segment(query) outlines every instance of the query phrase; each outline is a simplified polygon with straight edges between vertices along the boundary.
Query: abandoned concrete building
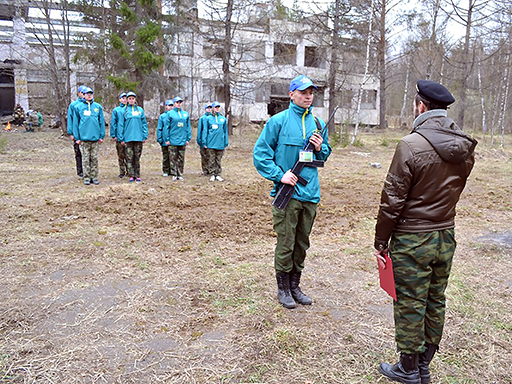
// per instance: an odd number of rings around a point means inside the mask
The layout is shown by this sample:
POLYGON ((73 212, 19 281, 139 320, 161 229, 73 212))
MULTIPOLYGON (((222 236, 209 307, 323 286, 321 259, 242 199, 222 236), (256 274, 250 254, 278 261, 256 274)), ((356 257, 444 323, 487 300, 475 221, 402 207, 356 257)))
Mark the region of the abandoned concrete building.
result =
MULTIPOLYGON (((291 79, 300 74, 307 74, 319 87, 314 103, 316 115, 326 120, 328 114, 330 54, 329 46, 315 29, 306 25, 282 20, 267 19, 265 23, 240 25, 233 29, 231 79, 231 107, 233 115, 239 120, 264 121, 288 105, 288 86, 291 79)), ((42 100, 51 93, 51 81, 47 70, 48 60, 44 50, 46 22, 33 0, 0 0, 0 114, 11 114, 17 102, 26 110, 40 107, 42 100)), ((222 80, 222 50, 219 44, 224 32, 222 24, 199 18, 195 7, 195 28, 181 27, 178 32, 164 37, 165 59, 173 62, 171 71, 165 70, 164 74, 185 102, 185 107, 195 119, 201 116, 205 104, 214 100, 224 103, 222 80)), ((336 80, 340 110, 335 120, 347 123, 378 124, 379 83, 374 75, 364 75, 364 59, 344 57, 340 62, 336 80), (359 94, 361 99, 360 110, 356 117, 359 94), (354 65, 348 70, 350 59, 354 65)), ((90 67, 71 62, 71 83, 72 95, 76 95, 76 89, 81 83, 89 84, 96 80, 94 72, 90 67)), ((160 112, 163 101, 176 95, 158 95, 145 95, 144 107, 148 116, 156 118, 160 112)), ((84 23, 78 13, 71 15, 71 37, 99 31, 84 23)), ((60 12, 52 12, 50 17, 55 18, 56 32, 61 22, 60 12)), ((77 46, 73 41, 70 46, 72 55, 77 46)), ((108 111, 114 106, 105 106, 108 111)))

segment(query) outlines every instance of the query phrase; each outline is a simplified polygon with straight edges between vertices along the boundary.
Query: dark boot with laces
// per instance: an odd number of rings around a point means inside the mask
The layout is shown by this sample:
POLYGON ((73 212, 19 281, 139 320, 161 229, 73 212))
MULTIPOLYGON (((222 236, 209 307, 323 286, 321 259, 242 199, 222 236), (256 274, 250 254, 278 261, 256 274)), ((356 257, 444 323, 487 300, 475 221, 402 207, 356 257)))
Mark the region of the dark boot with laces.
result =
POLYGON ((290 277, 290 288, 293 299, 300 304, 305 305, 312 305, 312 299, 303 293, 299 287, 301 275, 301 272, 293 271, 289 273, 290 277))
POLYGON ((419 361, 418 365, 420 374, 421 384, 426 384, 430 383, 430 378, 429 365, 434 355, 438 349, 438 345, 430 344, 426 344, 426 350, 419 355, 419 361))
POLYGON ((296 307, 296 304, 292 296, 290 289, 290 283, 289 274, 285 272, 280 272, 276 274, 276 278, 278 287, 278 300, 285 308, 292 309, 296 307))
POLYGON ((410 355, 401 353, 400 359, 398 363, 393 365, 385 363, 382 363, 379 368, 379 371, 390 380, 406 384, 421 384, 421 383, 418 365, 419 361, 419 354, 410 355))

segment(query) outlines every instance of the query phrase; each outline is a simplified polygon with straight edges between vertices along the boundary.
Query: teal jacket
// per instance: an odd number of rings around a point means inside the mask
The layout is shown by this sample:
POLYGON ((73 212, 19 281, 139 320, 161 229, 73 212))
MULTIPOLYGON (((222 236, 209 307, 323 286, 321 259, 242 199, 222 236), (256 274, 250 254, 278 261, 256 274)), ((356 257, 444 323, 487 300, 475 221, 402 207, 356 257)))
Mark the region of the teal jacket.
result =
POLYGON ((71 102, 68 108, 67 115, 67 133, 68 135, 72 135, 73 133, 73 127, 74 109, 75 105, 81 100, 80 98, 76 100, 72 102, 71 102))
POLYGON ((120 117, 117 134, 117 140, 121 142, 142 142, 148 139, 148 126, 144 111, 142 108, 136 105, 127 105, 120 117))
POLYGON ((223 115, 219 114, 211 114, 206 121, 206 128, 205 133, 206 137, 201 141, 210 149, 223 150, 229 145, 227 126, 227 119, 223 115))
POLYGON ((207 127, 207 121, 208 117, 212 115, 211 113, 205 113, 204 115, 200 117, 198 121, 198 125, 196 141, 198 145, 202 148, 206 145, 205 143, 207 127))
POLYGON ((120 105, 114 108, 112 112, 111 118, 110 129, 110 137, 115 138, 117 137, 117 133, 119 129, 119 124, 121 117, 122 114, 124 114, 125 106, 125 104, 120 103, 120 105))
POLYGON ((72 130, 75 140, 88 141, 93 141, 103 140, 105 133, 105 125, 103 109, 101 105, 93 101, 87 102, 84 98, 74 106, 73 126, 72 130))
POLYGON ((157 138, 157 142, 162 146, 168 146, 165 141, 163 137, 164 126, 165 127, 167 127, 169 123, 169 112, 171 111, 166 111, 160 115, 158 121, 156 132, 157 138))
POLYGON ((187 112, 177 108, 175 108, 168 112, 169 114, 169 121, 167 125, 163 129, 163 134, 164 142, 169 142, 173 146, 182 146, 186 145, 186 142, 190 142, 192 136, 191 131, 190 117, 187 112))
MULTIPOLYGON (((271 192, 271 196, 275 196, 281 179, 286 171, 291 169, 299 159, 299 154, 311 136, 317 128, 312 112, 313 106, 307 110, 291 102, 289 108, 270 118, 264 127, 255 145, 253 152, 253 163, 260 174, 267 179, 274 182, 274 187, 271 192)), ((297 182, 292 198, 301 201, 317 203, 320 201, 320 191, 318 169, 313 167, 304 167, 300 175, 309 182, 304 186, 297 182)), ((323 142, 320 152, 314 152, 314 160, 327 160, 332 150, 328 143, 327 130, 323 135, 323 142)), ((321 126, 325 126, 324 122, 319 119, 321 126)))
POLYGON ((40 127, 43 126, 44 122, 42 114, 39 112, 37 113, 38 121, 40 127))

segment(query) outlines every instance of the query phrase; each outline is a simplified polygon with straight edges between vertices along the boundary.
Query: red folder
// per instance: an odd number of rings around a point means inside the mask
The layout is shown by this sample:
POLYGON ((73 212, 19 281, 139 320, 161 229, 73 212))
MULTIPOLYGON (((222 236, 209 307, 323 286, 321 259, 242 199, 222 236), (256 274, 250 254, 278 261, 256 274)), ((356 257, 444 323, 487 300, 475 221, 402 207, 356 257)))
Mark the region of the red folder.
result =
POLYGON ((386 268, 381 267, 380 263, 378 263, 379 269, 380 284, 381 288, 389 294, 395 301, 397 300, 395 284, 393 272, 393 267, 391 259, 388 254, 384 254, 386 262, 386 268))

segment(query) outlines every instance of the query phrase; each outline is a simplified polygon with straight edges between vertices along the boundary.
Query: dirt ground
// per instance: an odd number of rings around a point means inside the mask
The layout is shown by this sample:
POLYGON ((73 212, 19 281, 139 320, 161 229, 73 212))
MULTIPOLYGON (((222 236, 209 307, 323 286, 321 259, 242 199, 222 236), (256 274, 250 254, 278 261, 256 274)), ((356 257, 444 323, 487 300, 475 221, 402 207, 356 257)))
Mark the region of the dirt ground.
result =
MULTIPOLYGON (((336 148, 321 174, 322 197, 303 276, 302 289, 314 299, 314 305, 288 311, 277 304, 273 259, 274 237, 270 212, 270 183, 257 174, 252 164, 252 147, 259 131, 247 128, 236 132, 223 159, 223 182, 212 183, 200 175, 198 147, 191 144, 186 153, 185 182, 174 182, 161 176, 161 151, 154 139, 144 145, 141 162, 142 184, 134 185, 119 179, 114 143, 107 139, 100 151, 100 186, 84 186, 75 173, 72 143, 55 131, 31 133, 11 132, 0 135, 8 141, 0 157, 0 383, 387 383, 378 373, 379 362, 396 360, 391 300, 380 288, 372 249, 375 220, 382 184, 397 141, 405 132, 389 130, 383 133, 362 132, 360 147, 336 148), (370 163, 382 163, 382 168, 370 167, 370 163)), ((458 207, 457 228, 458 246, 448 292, 447 320, 441 348, 431 365, 432 383, 512 383, 512 227, 512 151, 499 149, 478 137, 477 163, 458 207)))

